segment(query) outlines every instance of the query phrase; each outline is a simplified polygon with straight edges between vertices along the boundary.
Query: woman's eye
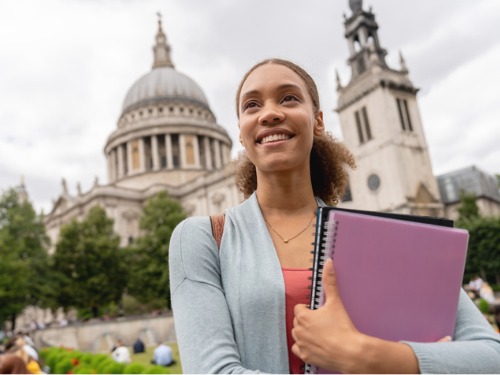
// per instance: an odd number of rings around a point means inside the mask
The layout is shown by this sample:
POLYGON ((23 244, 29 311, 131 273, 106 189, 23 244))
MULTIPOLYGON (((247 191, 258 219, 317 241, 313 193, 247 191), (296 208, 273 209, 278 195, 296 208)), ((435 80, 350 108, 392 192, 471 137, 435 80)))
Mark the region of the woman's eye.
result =
POLYGON ((294 101, 298 100, 296 96, 294 95, 286 95, 283 99, 282 101, 285 102, 294 101))
POLYGON ((243 110, 247 110, 247 109, 256 107, 257 105, 257 103, 252 101, 245 103, 243 107, 243 110))

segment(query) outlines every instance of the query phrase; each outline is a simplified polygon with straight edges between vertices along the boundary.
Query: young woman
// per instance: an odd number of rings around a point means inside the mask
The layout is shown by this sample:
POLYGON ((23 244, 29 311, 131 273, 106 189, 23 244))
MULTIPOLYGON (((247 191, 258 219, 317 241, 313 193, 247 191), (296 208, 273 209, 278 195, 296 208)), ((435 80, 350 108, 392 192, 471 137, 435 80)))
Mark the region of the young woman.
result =
POLYGON ((273 59, 257 63, 242 79, 236 97, 241 142, 245 151, 240 157, 237 184, 247 199, 236 207, 226 210, 224 231, 219 251, 213 236, 209 217, 192 217, 179 224, 172 236, 170 246, 170 280, 175 324, 183 369, 187 373, 241 373, 246 372, 303 373, 303 360, 335 371, 368 373, 373 372, 492 372, 500 370, 500 339, 465 295, 461 297, 454 341, 423 344, 390 342, 363 335, 356 330, 344 309, 335 287, 335 276, 331 262, 326 265, 325 279, 328 303, 322 308, 311 312, 304 305, 309 299, 310 253, 316 209, 320 205, 336 203, 343 193, 347 182, 346 168, 355 166, 353 157, 345 147, 325 131, 316 85, 310 76, 300 67, 288 61, 273 59))

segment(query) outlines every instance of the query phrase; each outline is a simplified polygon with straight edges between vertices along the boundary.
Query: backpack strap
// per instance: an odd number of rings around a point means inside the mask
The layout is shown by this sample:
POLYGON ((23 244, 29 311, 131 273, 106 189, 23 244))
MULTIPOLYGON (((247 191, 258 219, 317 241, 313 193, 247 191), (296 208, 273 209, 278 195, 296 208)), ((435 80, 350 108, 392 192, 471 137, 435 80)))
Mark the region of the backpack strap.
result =
POLYGON ((223 214, 220 214, 216 215, 211 215, 210 218, 212 230, 212 233, 215 240, 216 241, 219 252, 220 252, 220 248, 224 227, 225 219, 225 215, 223 214))

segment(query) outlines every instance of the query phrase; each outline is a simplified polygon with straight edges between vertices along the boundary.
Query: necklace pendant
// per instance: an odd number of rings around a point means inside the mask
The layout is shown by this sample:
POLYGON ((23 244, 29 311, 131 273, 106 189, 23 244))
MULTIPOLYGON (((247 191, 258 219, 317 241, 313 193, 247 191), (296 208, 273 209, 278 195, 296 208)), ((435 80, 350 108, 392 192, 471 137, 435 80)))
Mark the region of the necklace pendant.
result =
POLYGON ((287 239, 283 241, 285 242, 283 243, 288 243, 289 240, 287 239))

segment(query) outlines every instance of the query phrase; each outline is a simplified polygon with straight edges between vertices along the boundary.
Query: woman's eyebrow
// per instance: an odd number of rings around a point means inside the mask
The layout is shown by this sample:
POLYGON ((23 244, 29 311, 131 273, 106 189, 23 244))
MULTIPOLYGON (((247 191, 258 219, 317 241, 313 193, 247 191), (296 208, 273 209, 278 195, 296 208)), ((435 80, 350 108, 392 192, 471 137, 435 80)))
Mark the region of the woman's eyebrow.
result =
MULTIPOLYGON (((296 84, 292 83, 285 83, 278 86, 276 87, 277 91, 282 91, 289 90, 291 89, 300 91, 302 90, 300 86, 296 84)), ((242 99, 249 96, 252 96, 260 94, 260 90, 254 89, 255 90, 250 90, 245 92, 240 95, 242 99)))
POLYGON ((295 90, 302 91, 301 87, 296 84, 290 83, 286 83, 279 86, 278 85, 278 90, 282 91, 291 89, 295 90))

